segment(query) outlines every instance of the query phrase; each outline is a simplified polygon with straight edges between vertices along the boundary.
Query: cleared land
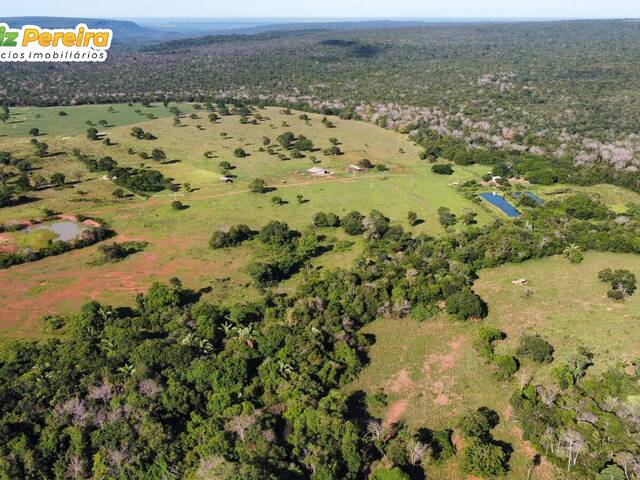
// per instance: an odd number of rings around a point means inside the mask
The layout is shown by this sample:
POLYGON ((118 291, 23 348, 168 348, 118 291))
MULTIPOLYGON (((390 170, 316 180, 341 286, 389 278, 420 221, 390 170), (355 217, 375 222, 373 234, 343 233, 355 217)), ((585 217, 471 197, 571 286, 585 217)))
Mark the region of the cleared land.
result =
MULTIPOLYGON (((116 264, 91 265, 98 256, 98 245, 0 271, 0 282, 12 287, 0 292, 0 302, 8 306, 0 314, 4 335, 31 335, 39 332, 39 318, 45 314, 73 312, 90 298, 112 303, 131 302, 135 292, 145 291, 151 282, 176 276, 194 288, 211 287, 210 297, 228 301, 246 297, 249 280, 243 270, 254 250, 251 243, 238 249, 212 251, 207 242, 213 231, 243 222, 257 229, 271 219, 282 220, 299 229, 309 226, 312 215, 321 209, 343 215, 354 209, 367 213, 376 208, 407 228, 407 211, 414 210, 423 221, 411 230, 432 234, 443 233, 437 219, 437 208, 445 205, 458 215, 469 209, 476 210, 481 225, 493 218, 490 212, 464 198, 449 183, 481 177, 486 167, 457 167, 453 177, 432 174, 429 163, 418 159, 419 149, 404 136, 364 122, 346 121, 331 117, 335 129, 322 125, 322 116, 309 114, 309 122, 299 119, 299 111, 289 116, 272 107, 259 111, 264 118, 259 125, 240 124, 238 115, 223 118, 212 125, 201 110, 198 119, 189 118, 193 107, 181 104, 183 126, 174 127, 172 117, 149 120, 134 111, 142 106, 113 105, 114 113, 105 106, 65 107, 68 116, 59 117, 56 109, 22 109, 34 115, 18 125, 26 131, 47 115, 58 131, 38 136, 39 142, 46 142, 52 155, 40 160, 34 157, 28 136, 0 136, 0 150, 12 151, 15 157, 28 159, 46 179, 56 172, 64 173, 72 185, 62 189, 44 189, 31 194, 37 201, 0 210, 0 222, 40 217, 43 208, 101 218, 118 233, 116 240, 145 240, 150 244, 146 250, 116 264), (116 185, 102 179, 102 174, 88 172, 85 166, 70 154, 75 147, 98 158, 109 155, 122 165, 155 168, 184 187, 176 194, 166 191, 146 200, 140 197, 117 199, 111 195, 116 185), (304 154, 307 158, 282 160, 259 150, 266 135, 276 144, 276 137, 287 130, 310 138, 320 151, 331 145, 329 138, 336 137, 343 155, 328 156, 319 151, 304 154), (86 139, 86 119, 95 122, 104 117, 116 126, 103 129, 115 145, 109 146, 86 139), (389 167, 387 172, 372 171, 355 175, 346 171, 346 167, 363 159, 389 167), (305 171, 314 165, 309 156, 316 156, 318 164, 335 172, 334 176, 314 179, 305 171), (255 178, 264 178, 275 191, 263 195, 248 192, 248 184, 255 178), (221 184, 219 162, 224 160, 234 165, 234 184, 221 184), (168 154, 165 163, 141 159, 137 154, 143 150, 150 154, 153 148, 161 148, 168 154), (159 138, 151 141, 137 140, 130 135, 132 126, 139 126, 159 138), (169 204, 177 198, 190 208, 175 212, 169 204), (232 152, 241 146, 250 156, 237 159, 232 152), (280 196, 288 203, 274 206, 271 196, 280 196), (34 119, 36 110, 44 110, 41 119, 34 119), (212 151, 214 158, 205 158, 206 151, 212 151), (297 195, 303 195, 303 203, 298 202, 297 195), (130 146, 136 154, 128 153, 130 146)), ((359 251, 358 242, 351 248, 330 253, 313 261, 318 267, 348 266, 359 251)), ((158 117, 171 115, 162 105, 149 108, 158 117)), ((344 239, 343 232, 327 229, 326 236, 344 239)), ((296 278, 282 286, 292 289, 296 278)), ((10 122, 4 130, 13 128, 10 122)))

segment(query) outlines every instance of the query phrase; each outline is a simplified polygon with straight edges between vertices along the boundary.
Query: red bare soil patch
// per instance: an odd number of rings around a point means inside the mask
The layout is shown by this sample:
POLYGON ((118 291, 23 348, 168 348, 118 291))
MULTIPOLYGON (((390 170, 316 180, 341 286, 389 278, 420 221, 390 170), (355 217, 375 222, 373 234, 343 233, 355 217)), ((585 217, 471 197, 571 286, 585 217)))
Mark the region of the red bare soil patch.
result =
POLYGON ((16 248, 16 247, 13 243, 12 239, 6 234, 4 234, 0 233, 0 253, 11 253, 15 252, 16 248))
MULTIPOLYGON (((152 242, 149 253, 141 252, 115 264, 89 265, 98 250, 95 246, 0 270, 0 284, 5 286, 0 292, 0 303, 4 308, 0 310, 0 333, 5 329, 14 329, 29 334, 38 332, 40 318, 45 314, 75 313, 85 302, 92 300, 107 302, 115 306, 133 303, 134 295, 139 292, 145 293, 154 281, 167 281, 173 277, 179 277, 190 287, 197 288, 205 286, 202 282, 224 277, 241 268, 246 260, 246 255, 239 254, 221 261, 214 258, 209 260, 186 258, 175 241, 167 240, 160 242, 152 242)), ((119 241, 136 237, 119 236, 119 241)))
POLYGON ((455 377, 448 373, 456 364, 460 357, 460 350, 464 340, 464 336, 459 336, 448 343, 449 350, 445 353, 433 353, 428 356, 423 364, 422 371, 424 378, 422 382, 432 398, 433 404, 437 406, 446 406, 452 401, 452 394, 450 393, 455 385, 455 377))
POLYGON ((412 389, 414 384, 410 377, 409 371, 403 369, 397 373, 395 377, 390 381, 387 387, 388 390, 393 393, 398 393, 412 389))
POLYGON ((401 419, 407 409, 409 404, 408 400, 404 399, 395 402, 388 408, 387 414, 384 421, 384 425, 388 427, 397 424, 401 419))
MULTIPOLYGON (((101 225, 100 223, 90 219, 87 219, 82 222, 82 223, 90 227, 97 228, 97 227, 101 227, 101 225)), ((61 217, 62 219, 62 216, 61 217)))

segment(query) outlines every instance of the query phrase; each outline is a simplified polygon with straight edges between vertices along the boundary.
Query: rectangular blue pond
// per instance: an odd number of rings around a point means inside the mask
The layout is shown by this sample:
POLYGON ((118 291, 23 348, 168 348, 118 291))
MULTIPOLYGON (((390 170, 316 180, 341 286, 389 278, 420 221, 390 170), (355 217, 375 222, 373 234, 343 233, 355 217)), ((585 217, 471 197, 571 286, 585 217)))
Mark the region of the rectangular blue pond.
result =
POLYGON ((513 218, 519 216, 520 212, 503 197, 499 195, 495 195, 492 193, 483 193, 479 196, 498 208, 509 217, 513 218))
MULTIPOLYGON (((542 206, 545 202, 538 196, 531 192, 526 191, 528 192, 524 192, 524 196, 525 195, 529 197, 535 201, 537 205, 542 206)), ((516 199, 520 199, 523 194, 523 192, 516 192, 512 194, 516 199)))

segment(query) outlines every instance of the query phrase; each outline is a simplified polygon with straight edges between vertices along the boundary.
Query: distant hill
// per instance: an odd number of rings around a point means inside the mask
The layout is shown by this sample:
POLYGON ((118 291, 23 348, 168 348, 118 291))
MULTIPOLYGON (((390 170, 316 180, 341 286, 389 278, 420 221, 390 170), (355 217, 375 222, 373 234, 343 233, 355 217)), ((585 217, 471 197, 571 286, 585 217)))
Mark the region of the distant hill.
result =
POLYGON ((154 29, 143 27, 132 21, 104 19, 61 17, 0 17, 0 23, 5 23, 15 28, 19 28, 25 25, 35 25, 45 28, 74 28, 77 24, 82 23, 86 24, 89 28, 104 28, 111 29, 114 33, 113 44, 118 45, 127 44, 131 45, 136 44, 150 43, 160 41, 171 40, 177 36, 170 32, 154 30, 154 29))
POLYGON ((311 32, 350 31, 371 30, 397 28, 422 27, 440 23, 438 22, 415 21, 372 20, 370 21, 342 21, 312 22, 308 21, 296 23, 277 23, 232 29, 222 32, 217 32, 208 35, 194 36, 187 38, 177 38, 157 43, 147 48, 148 51, 158 51, 180 49, 232 42, 251 41, 303 36, 311 32))

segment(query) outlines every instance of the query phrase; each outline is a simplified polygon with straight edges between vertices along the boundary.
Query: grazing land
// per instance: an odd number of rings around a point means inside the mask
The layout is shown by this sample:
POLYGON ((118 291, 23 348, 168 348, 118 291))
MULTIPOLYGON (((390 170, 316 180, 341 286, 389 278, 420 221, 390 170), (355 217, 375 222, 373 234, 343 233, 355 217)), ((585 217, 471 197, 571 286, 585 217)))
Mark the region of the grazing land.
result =
MULTIPOLYGON (((280 220, 300 229, 309 224, 313 214, 320 210, 331 211, 341 216, 353 210, 367 211, 379 209, 395 222, 406 225, 407 211, 414 209, 422 222, 411 229, 416 233, 441 234, 444 230, 437 220, 437 208, 446 206, 459 216, 467 210, 476 211, 479 224, 488 222, 494 215, 467 199, 449 184, 481 178, 487 167, 475 166, 459 167, 451 178, 432 173, 428 162, 418 159, 419 149, 403 135, 362 122, 332 118, 334 129, 323 126, 321 115, 308 114, 309 122, 299 119, 300 111, 288 116, 275 107, 259 111, 265 118, 259 125, 239 124, 237 116, 222 117, 211 125, 205 112, 199 111, 197 120, 189 117, 194 111, 190 104, 177 105, 184 113, 181 127, 173 127, 172 114, 160 104, 148 107, 115 105, 110 113, 107 106, 66 107, 67 116, 57 117, 56 108, 20 109, 7 125, 1 127, 0 150, 9 150, 17 157, 29 157, 34 163, 34 173, 46 177, 60 171, 74 183, 62 189, 46 188, 33 194, 40 200, 0 210, 0 222, 41 217, 43 208, 101 218, 119 234, 115 241, 129 239, 149 241, 149 247, 141 254, 114 265, 91 265, 99 251, 97 246, 0 271, 0 279, 15 286, 0 293, 9 306, 0 315, 4 334, 38 333, 38 320, 43 314, 72 313, 89 299, 129 303, 135 293, 146 291, 152 282, 177 276, 188 283, 211 287, 210 298, 232 300, 244 297, 248 279, 243 269, 250 256, 224 250, 211 250, 206 243, 213 232, 242 222, 257 229, 269 219, 280 220), (92 173, 70 153, 76 148, 96 158, 110 156, 123 166, 147 165, 182 185, 178 192, 163 191, 146 198, 138 196, 116 199, 111 193, 118 187, 98 173, 92 173), (274 140, 286 130, 304 135, 322 149, 331 145, 329 138, 338 138, 342 155, 328 156, 319 151, 307 153, 306 158, 281 160, 260 150, 264 136, 274 140), (37 139, 48 144, 53 155, 43 159, 32 159, 28 137, 13 135, 13 120, 27 133, 46 116, 55 117, 56 133, 43 133, 37 139), (98 122, 102 117, 113 121, 104 130, 114 145, 86 139, 87 121, 98 122), (346 167, 365 158, 375 165, 383 163, 389 170, 347 173, 346 167), (138 152, 162 148, 167 158, 160 163, 128 153, 129 147, 138 152), (336 174, 323 178, 314 178, 305 171, 313 166, 310 156, 315 155, 318 163, 336 174), (250 181, 262 177, 275 191, 262 195, 249 192, 250 181), (135 125, 153 133, 158 139, 150 141, 135 140, 129 133, 135 125), (233 184, 220 183, 222 160, 232 163, 233 184), (141 121, 137 110, 154 112, 158 119, 141 121), (172 210, 171 202, 178 199, 190 207, 182 211, 172 210), (249 153, 245 158, 236 158, 233 153, 239 146, 249 153), (278 206, 270 200, 275 194, 288 203, 278 206), (35 119, 36 111, 43 111, 41 119, 35 119), (303 195, 305 203, 298 203, 297 195, 303 195), (213 158, 203 156, 208 150, 213 158)), ((354 253, 332 253, 337 258, 354 253)))

